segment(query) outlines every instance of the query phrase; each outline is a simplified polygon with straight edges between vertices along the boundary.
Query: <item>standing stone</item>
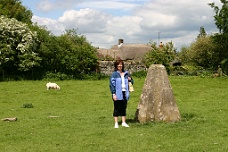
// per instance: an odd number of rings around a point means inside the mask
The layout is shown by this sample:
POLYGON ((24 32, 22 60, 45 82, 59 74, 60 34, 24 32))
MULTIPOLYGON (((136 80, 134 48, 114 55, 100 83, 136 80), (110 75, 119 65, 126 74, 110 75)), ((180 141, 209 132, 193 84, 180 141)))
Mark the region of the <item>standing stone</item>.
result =
POLYGON ((148 70, 148 71, 144 85, 136 113, 135 118, 135 119, 141 123, 143 123, 153 121, 175 122, 180 120, 180 115, 172 90, 168 77, 166 70, 164 65, 159 64, 152 64, 148 70))

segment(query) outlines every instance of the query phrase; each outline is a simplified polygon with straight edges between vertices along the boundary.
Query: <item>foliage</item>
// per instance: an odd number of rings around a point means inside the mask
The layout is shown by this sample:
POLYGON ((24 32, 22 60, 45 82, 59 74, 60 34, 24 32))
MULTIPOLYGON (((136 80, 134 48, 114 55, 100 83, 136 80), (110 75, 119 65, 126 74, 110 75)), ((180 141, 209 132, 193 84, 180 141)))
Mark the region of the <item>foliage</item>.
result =
POLYGON ((190 47, 189 50, 188 55, 189 53, 190 58, 197 66, 201 66, 206 68, 210 68, 215 67, 217 66, 219 61, 217 60, 217 56, 215 46, 212 42, 211 37, 209 36, 205 37, 202 37, 197 39, 197 41, 193 42, 190 47))
POLYGON ((77 34, 76 30, 72 29, 73 30, 66 30, 66 33, 58 37, 59 50, 58 50, 56 58, 60 60, 58 60, 59 68, 58 66, 58 71, 65 73, 71 73, 76 77, 83 77, 83 75, 88 74, 95 71, 97 67, 98 64, 97 51, 94 47, 92 47, 90 43, 88 43, 85 37, 77 34))
POLYGON ((31 69, 35 66, 39 66, 39 61, 41 60, 37 53, 35 53, 33 49, 34 43, 36 43, 36 33, 34 33, 29 29, 27 25, 12 18, 13 19, 6 18, 3 16, 0 17, 0 65, 4 70, 4 66, 7 69, 15 67, 14 69, 22 71, 27 71, 31 69))
POLYGON ((147 73, 147 71, 146 70, 143 70, 135 72, 132 73, 132 77, 143 78, 141 77, 146 77, 147 73))
POLYGON ((58 81, 59 80, 68 80, 73 79, 73 76, 68 75, 61 73, 58 72, 56 73, 47 72, 45 76, 43 77, 44 81, 45 79, 48 80, 58 81))
POLYGON ((22 107, 25 108, 34 108, 33 104, 31 103, 25 103, 25 105, 24 103, 22 107))
POLYGON ((0 0, 0 15, 3 15, 0 21, 0 67, 0 72, 3 76, 3 81, 5 76, 10 79, 37 78, 41 79, 51 75, 47 73, 51 73, 61 79, 75 78, 83 78, 87 74, 91 74, 96 70, 98 63, 97 53, 95 48, 88 42, 84 36, 78 35, 75 29, 65 31, 67 32, 59 36, 55 36, 44 26, 37 25, 37 23, 31 24, 32 12, 22 5, 20 0, 0 0), (25 25, 21 22, 27 23, 25 25), (31 73, 27 72, 31 70, 31 73))
POLYGON ((151 42, 151 46, 152 48, 149 52, 144 55, 143 61, 148 68, 151 64, 163 64, 168 69, 171 61, 172 62, 175 59, 176 55, 176 49, 171 41, 161 46, 157 47, 155 42, 151 42))
POLYGON ((44 75, 43 80, 53 81, 68 80, 78 79, 83 80, 100 80, 105 79, 109 77, 109 75, 106 75, 102 73, 91 72, 93 73, 81 75, 81 77, 77 77, 76 79, 73 75, 68 75, 61 73, 57 72, 59 73, 53 73, 47 72, 45 76, 44 75))
POLYGON ((217 6, 216 6, 214 2, 208 4, 213 8, 215 13, 214 18, 215 23, 220 32, 221 33, 216 34, 213 36, 214 44, 218 45, 217 46, 217 50, 219 54, 219 60, 223 69, 225 73, 228 73, 228 62, 224 62, 228 59, 228 42, 227 44, 228 38, 228 1, 226 0, 220 0, 221 4, 222 2, 222 7, 220 8, 217 6))
POLYGON ((225 34, 218 33, 220 34, 216 34, 212 36, 213 42, 213 43, 216 47, 216 52, 218 56, 218 58, 217 56, 219 63, 217 64, 221 64, 222 68, 223 68, 225 73, 228 73, 228 62, 224 62, 227 58, 228 60, 228 34, 223 33, 225 34))
POLYGON ((41 73, 42 72, 46 74, 46 72, 55 73, 62 72, 58 70, 60 65, 60 60, 61 59, 57 58, 60 51, 59 41, 57 36, 54 36, 50 31, 49 32, 45 26, 40 26, 36 24, 34 24, 30 26, 30 28, 31 30, 36 32, 37 33, 37 37, 39 40, 36 44, 35 48, 36 48, 37 53, 39 54, 42 59, 40 66, 42 69, 41 73))
POLYGON ((49 79, 51 78, 64 80, 67 79, 72 79, 76 78, 83 79, 87 74, 89 75, 95 71, 97 67, 98 62, 96 49, 90 45, 87 41, 85 37, 78 34, 76 30, 72 29, 73 30, 68 30, 63 34, 59 36, 54 36, 51 32, 47 30, 45 26, 39 26, 35 24, 29 27, 33 30, 31 31, 36 31, 39 41, 35 46, 37 53, 41 56, 42 60, 40 64, 40 68, 36 70, 39 70, 44 75, 43 79, 49 79))
MULTIPOLYGON (((45 26, 39 26, 36 24, 29 26, 31 30, 30 33, 33 34, 31 39, 32 45, 27 45, 26 51, 28 52, 28 50, 32 51, 33 58, 34 64, 30 67, 32 68, 26 67, 22 65, 30 65, 29 58, 28 54, 24 55, 24 59, 20 54, 15 53, 11 61, 7 63, 9 59, 6 52, 1 54, 2 56, 2 63, 6 63, 4 65, 5 68, 12 67, 15 63, 15 59, 21 59, 21 63, 17 65, 20 66, 21 71, 23 67, 25 69, 22 71, 27 71, 31 69, 33 70, 32 75, 33 78, 42 78, 46 79, 51 77, 52 78, 60 79, 62 80, 75 78, 84 79, 88 73, 88 75, 95 72, 98 64, 97 51, 86 39, 84 36, 80 36, 74 29, 68 30, 60 36, 54 36, 51 32, 47 30, 45 26)), ((23 31, 29 30, 26 25, 22 24, 27 28, 23 31)), ((27 40, 22 42, 26 43, 30 44, 27 40)), ((1 46, 7 46, 6 44, 2 43, 1 46)), ((14 52, 13 50, 16 50, 14 46, 11 51, 14 52)), ((17 40, 12 37, 13 42, 17 40)), ((14 75, 19 74, 18 72, 15 72, 14 75)), ((16 71, 19 68, 15 67, 16 71)), ((22 31, 24 30, 18 29, 22 31)))
POLYGON ((201 27, 200 28, 200 32, 197 37, 198 38, 206 37, 207 35, 205 30, 203 26, 201 27))
POLYGON ((194 64, 191 59, 189 55, 188 56, 189 46, 183 46, 182 48, 181 46, 181 50, 177 53, 178 58, 183 65, 186 64, 190 64, 190 65, 194 64))
POLYGON ((19 21, 24 22, 22 23, 32 24, 31 18, 32 20, 32 15, 33 15, 31 11, 24 6, 22 5, 21 0, 0 0, 0 16, 3 15, 7 17, 8 18, 14 18, 18 20, 19 21))
POLYGON ((221 64, 221 68, 223 69, 221 69, 223 73, 224 74, 228 75, 228 58, 227 58, 223 60, 222 59, 220 66, 221 64))
POLYGON ((212 39, 211 36, 207 36, 203 37, 200 37, 187 48, 182 48, 181 52, 179 53, 179 57, 182 62, 192 65, 199 66, 206 68, 216 68, 219 63, 219 55, 215 44, 214 44, 212 39))
POLYGON ((214 17, 215 23, 217 27, 221 33, 225 33, 228 34, 228 1, 226 0, 220 0, 220 1, 222 4, 222 8, 220 8, 217 6, 216 6, 214 2, 208 4, 214 9, 215 14, 214 17))
POLYGON ((195 76, 208 77, 212 77, 212 75, 214 71, 209 69, 204 69, 203 67, 190 65, 184 64, 186 65, 178 66, 171 66, 170 69, 170 75, 176 76, 180 75, 187 76, 195 76))
POLYGON ((1 82, 0 89, 0 110, 1 118, 12 117, 18 117, 18 122, 7 122, 1 121, 0 130, 1 130, 0 143, 1 151, 10 152, 33 152, 44 151, 49 152, 64 151, 107 152, 118 152, 123 151, 123 143, 119 141, 124 141, 124 151, 133 152, 197 152, 224 152, 228 150, 227 140, 228 136, 227 129, 227 123, 228 119, 227 114, 228 104, 227 99, 228 81, 228 77, 214 78, 186 77, 179 76, 177 77, 169 77, 169 78, 178 108, 181 115, 181 121, 176 123, 163 123, 153 122, 145 124, 141 124, 134 121, 134 117, 138 104, 145 78, 135 78, 134 87, 135 91, 131 93, 130 99, 128 103, 127 114, 127 122, 131 128, 124 128, 114 129, 114 121, 112 116, 113 104, 109 90, 108 83, 108 79, 97 81, 90 81, 85 80, 81 81, 57 81, 61 88, 61 91, 53 90, 47 90, 45 85, 48 81, 21 81, 1 82), (32 103, 35 108, 20 108, 25 103, 32 103))
POLYGON ((107 79, 111 76, 102 73, 98 73, 94 72, 89 74, 84 75, 79 79, 83 80, 100 80, 107 79))

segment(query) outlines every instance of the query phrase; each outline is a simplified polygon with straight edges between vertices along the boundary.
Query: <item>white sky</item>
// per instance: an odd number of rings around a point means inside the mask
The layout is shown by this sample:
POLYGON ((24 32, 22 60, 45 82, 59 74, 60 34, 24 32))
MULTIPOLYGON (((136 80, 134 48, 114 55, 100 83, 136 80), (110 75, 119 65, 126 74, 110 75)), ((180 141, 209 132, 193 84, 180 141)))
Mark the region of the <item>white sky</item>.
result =
POLYGON ((32 22, 36 22, 40 25, 45 25, 53 34, 58 35, 62 34, 67 29, 77 29, 78 33, 84 35, 87 39, 94 46, 102 48, 109 48, 113 45, 118 43, 118 39, 124 39, 124 43, 141 43, 146 44, 152 41, 158 43, 159 40, 165 43, 172 41, 178 50, 183 46, 189 46, 196 38, 199 33, 200 27, 204 27, 208 35, 219 31, 216 27, 213 16, 215 15, 212 8, 207 3, 215 2, 216 5, 220 6, 221 4, 220 0, 142 0, 21 0, 23 5, 25 6, 33 12, 32 22))

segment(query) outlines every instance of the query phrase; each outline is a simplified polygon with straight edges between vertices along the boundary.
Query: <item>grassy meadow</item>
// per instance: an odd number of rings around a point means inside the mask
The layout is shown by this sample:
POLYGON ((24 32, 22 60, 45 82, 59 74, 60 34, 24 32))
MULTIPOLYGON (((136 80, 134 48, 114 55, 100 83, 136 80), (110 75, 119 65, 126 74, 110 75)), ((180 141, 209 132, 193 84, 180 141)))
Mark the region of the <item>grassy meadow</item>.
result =
POLYGON ((0 121, 0 151, 5 152, 205 152, 228 152, 228 77, 216 78, 186 77, 177 77, 171 76, 169 78, 179 110, 181 114, 182 120, 176 123, 165 123, 161 122, 142 124, 133 121, 138 102, 140 97, 145 78, 135 78, 134 91, 131 95, 128 105, 127 114, 127 122, 131 128, 122 128, 114 129, 114 121, 112 116, 113 106, 109 89, 108 79, 94 81, 90 80, 81 80, 57 81, 61 89, 60 91, 54 90, 46 90, 45 84, 49 81, 22 81, 0 82, 0 119, 11 117, 17 117, 18 121, 12 122, 0 121), (27 108, 23 105, 31 105, 34 107, 27 108))

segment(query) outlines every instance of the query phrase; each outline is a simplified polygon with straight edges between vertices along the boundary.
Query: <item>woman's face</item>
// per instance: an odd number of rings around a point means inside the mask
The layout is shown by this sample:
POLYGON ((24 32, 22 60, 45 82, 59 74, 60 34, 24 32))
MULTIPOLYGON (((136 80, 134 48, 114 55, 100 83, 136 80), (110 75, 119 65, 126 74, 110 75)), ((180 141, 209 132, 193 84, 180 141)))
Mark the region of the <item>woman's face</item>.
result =
POLYGON ((118 71, 122 71, 122 65, 123 67, 122 63, 119 63, 117 66, 118 71))

